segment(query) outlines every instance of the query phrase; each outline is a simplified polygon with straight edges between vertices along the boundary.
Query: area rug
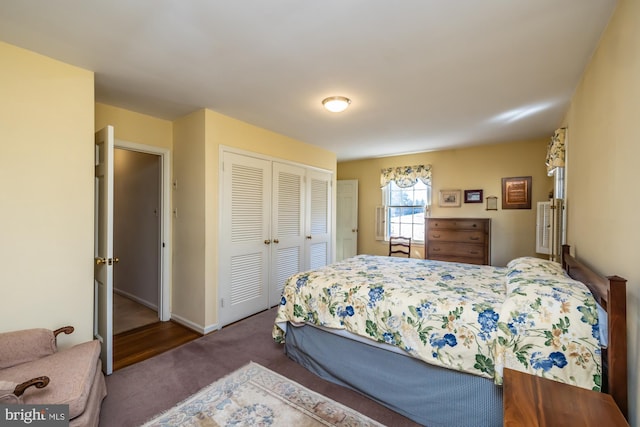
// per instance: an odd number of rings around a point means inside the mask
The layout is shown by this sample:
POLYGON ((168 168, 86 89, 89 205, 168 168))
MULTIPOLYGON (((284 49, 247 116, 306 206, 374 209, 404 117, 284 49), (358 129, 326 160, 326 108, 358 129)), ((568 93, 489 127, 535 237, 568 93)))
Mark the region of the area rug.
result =
POLYGON ((206 387, 169 410, 144 424, 144 427, 159 426, 200 426, 204 427, 277 426, 309 427, 314 426, 383 426, 375 421, 349 408, 304 387, 256 363, 252 362, 206 387))

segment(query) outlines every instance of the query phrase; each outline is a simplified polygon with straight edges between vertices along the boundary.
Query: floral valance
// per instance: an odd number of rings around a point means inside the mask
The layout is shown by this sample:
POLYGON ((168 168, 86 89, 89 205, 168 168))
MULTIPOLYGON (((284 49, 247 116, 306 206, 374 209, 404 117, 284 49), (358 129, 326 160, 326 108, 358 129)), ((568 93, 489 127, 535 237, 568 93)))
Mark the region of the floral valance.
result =
POLYGON ((429 184, 431 180, 431 165, 417 165, 413 166, 405 166, 393 168, 381 169, 381 187, 385 187, 389 182, 394 181, 398 187, 405 188, 413 186, 419 180, 426 184, 429 184))
POLYGON ((550 141, 548 148, 546 160, 547 171, 550 172, 557 167, 565 167, 565 138, 566 128, 561 128, 556 130, 553 136, 550 141))

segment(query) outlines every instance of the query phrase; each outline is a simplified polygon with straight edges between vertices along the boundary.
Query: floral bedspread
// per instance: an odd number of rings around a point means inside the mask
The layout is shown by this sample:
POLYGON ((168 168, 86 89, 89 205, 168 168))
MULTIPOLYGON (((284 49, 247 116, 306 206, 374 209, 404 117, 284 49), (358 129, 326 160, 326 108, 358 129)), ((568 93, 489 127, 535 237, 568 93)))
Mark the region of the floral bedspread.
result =
POLYGON ((393 345, 428 363, 493 379, 499 385, 502 381, 502 368, 507 367, 544 376, 590 389, 600 389, 600 356, 597 330, 598 326, 595 302, 585 286, 568 278, 557 264, 533 258, 520 258, 511 262, 506 268, 414 259, 360 255, 319 269, 296 274, 287 280, 273 330, 273 340, 284 343, 286 332, 279 325, 289 321, 295 325, 306 323, 347 331, 378 342, 393 345))

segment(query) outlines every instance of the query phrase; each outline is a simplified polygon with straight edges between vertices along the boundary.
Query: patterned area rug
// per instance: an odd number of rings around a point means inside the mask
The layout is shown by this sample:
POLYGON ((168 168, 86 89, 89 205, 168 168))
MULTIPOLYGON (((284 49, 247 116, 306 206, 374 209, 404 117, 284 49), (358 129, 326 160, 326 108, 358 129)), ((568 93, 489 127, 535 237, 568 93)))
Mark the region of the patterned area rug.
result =
POLYGON ((148 422, 143 426, 200 426, 204 427, 225 426, 233 427, 248 426, 294 426, 298 427, 325 426, 383 426, 351 409, 310 390, 258 364, 252 362, 238 370, 206 387, 171 409, 148 422))

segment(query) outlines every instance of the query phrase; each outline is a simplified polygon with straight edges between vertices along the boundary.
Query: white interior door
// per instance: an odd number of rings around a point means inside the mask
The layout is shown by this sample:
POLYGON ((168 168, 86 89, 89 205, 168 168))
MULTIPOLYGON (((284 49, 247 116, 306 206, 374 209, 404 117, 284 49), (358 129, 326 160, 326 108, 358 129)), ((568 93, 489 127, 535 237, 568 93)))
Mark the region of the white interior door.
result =
POLYGON ((269 296, 268 289, 271 236, 270 235, 271 165, 270 161, 228 152, 224 152, 222 170, 222 188, 221 237, 219 271, 220 283, 220 326, 226 325, 268 308, 269 296))
POLYGON ((337 183, 337 204, 336 209, 337 213, 336 224, 336 262, 357 255, 358 225, 358 180, 339 180, 337 183))
POLYGON ((108 126, 95 134, 95 207, 94 211, 95 219, 94 257, 95 255, 94 274, 94 335, 101 343, 101 352, 102 366, 104 373, 108 375, 112 373, 113 339, 113 266, 114 262, 113 251, 113 196, 114 190, 113 181, 114 171, 113 167, 114 151, 114 131, 112 126, 108 126))
POLYGON ((332 175, 329 173, 312 170, 307 171, 307 201, 307 229, 305 253, 306 261, 306 269, 315 269, 326 265, 331 262, 331 247, 332 233, 331 202, 332 198, 331 193, 331 183, 332 175))
POLYGON ((272 237, 271 248, 271 279, 269 289, 269 303, 271 307, 279 304, 284 284, 287 278, 303 270, 305 241, 304 226, 305 185, 305 169, 298 166, 274 162, 273 169, 272 228, 271 233, 272 237))

